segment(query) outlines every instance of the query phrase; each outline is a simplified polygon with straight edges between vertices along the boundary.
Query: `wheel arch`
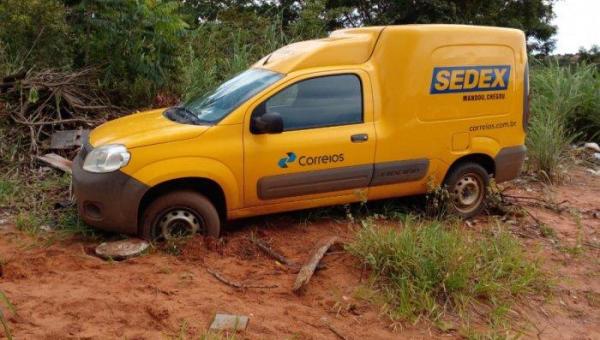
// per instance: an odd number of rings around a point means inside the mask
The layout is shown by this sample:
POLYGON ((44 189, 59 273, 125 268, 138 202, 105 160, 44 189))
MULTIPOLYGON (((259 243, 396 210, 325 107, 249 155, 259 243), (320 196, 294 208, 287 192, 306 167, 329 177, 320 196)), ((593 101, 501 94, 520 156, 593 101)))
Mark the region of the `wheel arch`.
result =
POLYGON ((199 177, 184 177, 170 180, 160 183, 147 190, 140 201, 137 217, 138 219, 138 229, 142 225, 143 214, 146 208, 157 198, 167 193, 179 190, 193 190, 205 196, 215 207, 221 220, 224 221, 227 219, 227 200, 223 188, 215 181, 207 178, 199 177))
POLYGON ((450 166, 446 172, 444 179, 442 183, 445 183, 449 175, 453 169, 462 164, 470 162, 481 165, 491 176, 495 175, 496 171, 496 163, 494 159, 490 156, 484 153, 474 153, 465 155, 455 160, 450 166))

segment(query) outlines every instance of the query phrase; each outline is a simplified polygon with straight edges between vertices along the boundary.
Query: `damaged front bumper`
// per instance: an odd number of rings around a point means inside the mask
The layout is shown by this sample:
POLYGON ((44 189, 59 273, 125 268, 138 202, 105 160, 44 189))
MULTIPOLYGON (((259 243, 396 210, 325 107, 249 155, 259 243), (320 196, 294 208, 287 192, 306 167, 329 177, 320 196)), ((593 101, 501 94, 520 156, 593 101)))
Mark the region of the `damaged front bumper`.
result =
POLYGON ((141 199, 149 187, 120 171, 105 173, 93 173, 83 170, 83 163, 86 155, 91 149, 90 145, 86 144, 75 158, 72 165, 73 179, 73 187, 79 215, 84 222, 99 229, 127 234, 138 234, 138 211, 141 199))

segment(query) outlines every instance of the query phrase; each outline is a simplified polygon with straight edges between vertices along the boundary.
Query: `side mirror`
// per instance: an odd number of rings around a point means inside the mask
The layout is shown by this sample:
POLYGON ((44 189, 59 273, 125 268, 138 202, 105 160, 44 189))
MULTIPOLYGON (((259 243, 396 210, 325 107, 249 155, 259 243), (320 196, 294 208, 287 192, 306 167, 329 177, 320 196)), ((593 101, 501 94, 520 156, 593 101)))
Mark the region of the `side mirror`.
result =
POLYGON ((280 114, 276 112, 269 112, 257 117, 252 119, 251 131, 256 134, 273 133, 271 134, 283 132, 283 120, 280 114))

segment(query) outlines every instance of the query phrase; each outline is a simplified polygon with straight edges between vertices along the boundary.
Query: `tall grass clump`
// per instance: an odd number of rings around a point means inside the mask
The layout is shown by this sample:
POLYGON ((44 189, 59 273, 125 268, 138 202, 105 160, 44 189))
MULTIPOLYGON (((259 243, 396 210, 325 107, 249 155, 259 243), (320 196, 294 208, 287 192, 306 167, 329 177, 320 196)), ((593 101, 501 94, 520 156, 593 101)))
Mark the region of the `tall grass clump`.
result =
POLYGON ((464 316, 469 312, 468 306, 478 303, 488 304, 492 309, 509 304, 515 297, 536 291, 543 287, 542 274, 536 262, 528 260, 517 240, 510 234, 500 228, 492 233, 481 235, 462 229, 457 226, 445 226, 437 221, 418 221, 408 217, 402 229, 380 228, 370 223, 365 223, 354 241, 348 246, 348 250, 370 268, 373 287, 386 307, 386 311, 392 319, 415 321, 423 318, 435 322, 441 320, 446 313, 457 313, 464 316))
POLYGON ((600 137, 600 75, 597 66, 584 64, 560 66, 557 61, 534 65, 531 72, 531 117, 528 131, 527 144, 529 151, 530 165, 535 172, 542 173, 549 181, 555 182, 561 179, 561 166, 567 158, 568 147, 576 139, 591 139, 600 137))
MULTIPOLYGON (((0 309, 0 323, 2 326, 5 335, 7 339, 12 340, 12 336, 10 332, 10 329, 4 314, 1 308, 0 309)), ((13 305, 2 291, 0 291, 0 306, 2 305, 6 307, 13 314, 15 310, 13 305)))

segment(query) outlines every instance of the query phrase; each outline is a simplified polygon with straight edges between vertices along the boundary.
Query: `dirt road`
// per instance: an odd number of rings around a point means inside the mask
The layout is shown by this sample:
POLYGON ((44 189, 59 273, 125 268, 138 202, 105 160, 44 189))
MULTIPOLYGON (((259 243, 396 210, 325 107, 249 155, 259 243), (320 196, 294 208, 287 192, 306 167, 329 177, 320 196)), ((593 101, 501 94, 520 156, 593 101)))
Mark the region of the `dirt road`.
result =
MULTIPOLYGON (((342 215, 336 218, 322 217, 307 221, 282 215, 240 222, 229 228, 221 242, 204 242, 200 237, 189 242, 176 256, 164 250, 152 250, 148 255, 120 262, 107 262, 89 254, 89 249, 98 243, 76 240, 55 243, 48 247, 16 230, 8 222, 0 227, 0 257, 3 262, 0 277, 0 287, 15 305, 18 314, 9 317, 9 324, 16 339, 110 338, 153 339, 198 337, 204 335, 216 311, 250 316, 248 329, 240 338, 296 339, 334 339, 338 337, 331 328, 348 339, 437 338, 458 337, 457 333, 442 333, 425 323, 392 325, 381 313, 379 308, 355 297, 367 278, 358 261, 343 251, 334 251, 324 257, 325 268, 318 271, 310 282, 304 295, 298 296, 291 292, 296 273, 259 251, 248 239, 252 233, 268 242, 276 249, 294 261, 304 262, 316 241, 335 234, 344 240, 351 240, 355 227, 342 215), (217 280, 207 269, 216 270, 232 280, 252 284, 278 285, 271 289, 235 289, 217 280)), ((551 199, 560 204, 557 211, 529 204, 524 206, 536 219, 528 217, 512 222, 511 230, 519 236, 532 256, 539 256, 554 282, 551 294, 517 302, 511 317, 527 338, 560 339, 600 339, 600 219, 594 217, 594 211, 600 212, 600 179, 577 169, 565 185, 552 188, 526 182, 512 182, 507 191, 510 195, 551 199), (547 225, 549 229, 539 227, 535 219, 547 225)), ((467 225, 471 228, 486 228, 497 217, 481 217, 467 225)))

